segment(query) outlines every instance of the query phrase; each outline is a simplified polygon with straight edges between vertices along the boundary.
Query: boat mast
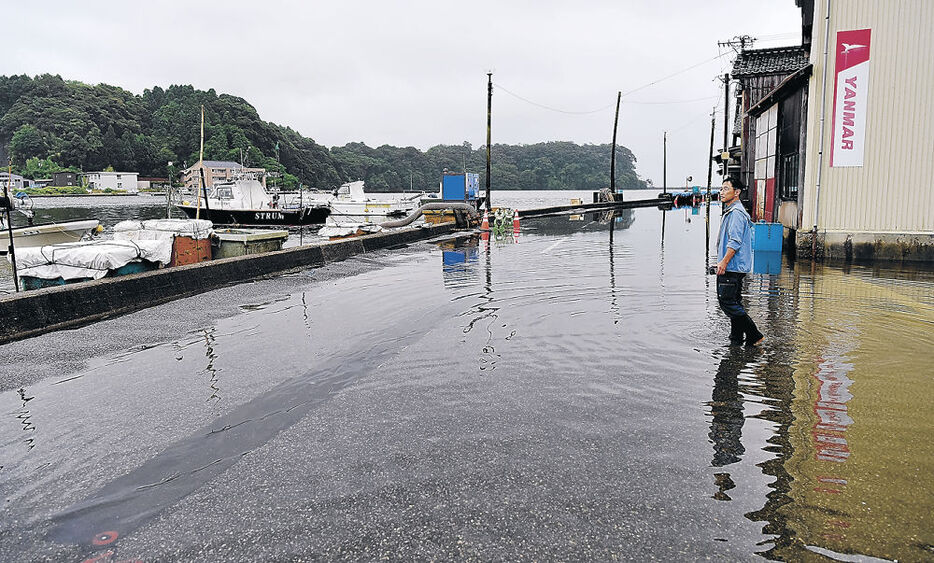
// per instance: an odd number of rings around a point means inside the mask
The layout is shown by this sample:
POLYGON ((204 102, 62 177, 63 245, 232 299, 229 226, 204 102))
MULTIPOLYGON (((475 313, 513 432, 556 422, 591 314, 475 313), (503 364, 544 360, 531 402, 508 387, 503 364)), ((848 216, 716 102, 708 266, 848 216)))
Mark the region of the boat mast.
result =
POLYGON ((202 103, 201 108, 200 150, 199 155, 200 188, 198 191, 198 196, 196 210, 196 219, 200 219, 201 198, 203 190, 205 203, 206 217, 210 219, 210 210, 208 200, 207 188, 205 179, 203 158, 204 146, 204 106, 202 103))
POLYGON ((12 223, 10 210, 12 209, 12 199, 9 192, 9 188, 12 181, 12 150, 8 155, 8 175, 4 187, 4 195, 6 203, 5 207, 6 215, 6 219, 9 241, 9 248, 8 250, 12 266, 15 290, 19 292, 18 276, 15 256, 14 241, 12 230, 12 223))

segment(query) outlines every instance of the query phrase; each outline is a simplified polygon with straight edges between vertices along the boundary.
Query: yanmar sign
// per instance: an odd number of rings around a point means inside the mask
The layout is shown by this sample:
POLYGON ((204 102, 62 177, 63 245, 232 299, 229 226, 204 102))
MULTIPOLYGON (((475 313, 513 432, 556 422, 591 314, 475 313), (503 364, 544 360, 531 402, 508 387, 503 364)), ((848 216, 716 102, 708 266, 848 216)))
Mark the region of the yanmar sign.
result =
POLYGON ((833 122, 833 139, 830 162, 831 167, 862 167, 866 134, 865 128, 867 109, 870 56, 870 29, 837 31, 836 45, 835 84, 833 122))

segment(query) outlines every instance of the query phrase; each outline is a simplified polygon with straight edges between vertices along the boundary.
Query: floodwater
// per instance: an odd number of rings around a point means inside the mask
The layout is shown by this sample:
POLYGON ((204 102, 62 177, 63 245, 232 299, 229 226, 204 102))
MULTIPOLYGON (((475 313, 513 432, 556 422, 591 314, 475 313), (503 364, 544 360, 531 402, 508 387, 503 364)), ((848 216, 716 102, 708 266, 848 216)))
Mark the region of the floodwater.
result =
MULTIPOLYGON (((705 210, 647 208, 610 217, 594 214, 523 219, 520 234, 486 242, 469 234, 356 257, 324 268, 222 289, 107 321, 0 346, 0 560, 108 561, 350 559, 628 559, 928 560, 934 558, 934 385, 929 357, 934 345, 934 273, 900 269, 817 266, 764 256, 746 282, 745 303, 767 339, 763 348, 728 347, 729 321, 718 311, 713 280, 704 273, 708 263, 705 210)), ((710 237, 715 240, 719 209, 712 208, 710 237)))

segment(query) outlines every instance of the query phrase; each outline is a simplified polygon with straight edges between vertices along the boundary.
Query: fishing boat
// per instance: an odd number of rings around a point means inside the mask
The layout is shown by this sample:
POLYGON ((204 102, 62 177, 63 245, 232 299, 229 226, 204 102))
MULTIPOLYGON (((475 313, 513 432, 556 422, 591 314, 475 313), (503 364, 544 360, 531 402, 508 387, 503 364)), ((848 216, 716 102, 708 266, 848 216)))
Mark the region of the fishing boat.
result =
MULTIPOLYGON (((91 232, 99 228, 99 220, 79 220, 56 223, 52 222, 40 224, 32 224, 34 214, 31 200, 24 194, 17 194, 16 198, 11 198, 14 210, 26 216, 30 224, 25 226, 12 228, 13 242, 14 249, 38 247, 56 244, 81 241, 89 236, 91 232)), ((7 226, 4 217, 0 216, 0 227, 3 241, 0 245, 0 256, 9 253, 9 238, 7 226)))
POLYGON ((17 271, 23 289, 29 290, 76 283, 102 278, 132 274, 156 269, 169 264, 173 254, 173 239, 164 238, 156 240, 102 240, 87 242, 72 242, 17 250, 17 271))
POLYGON ((402 217, 408 214, 418 206, 425 193, 417 193, 401 198, 385 200, 368 198, 365 192, 363 180, 343 184, 338 189, 333 199, 329 201, 330 214, 326 223, 339 225, 344 224, 379 223, 392 218, 402 217))
POLYGON ((220 225, 261 226, 304 225, 324 222, 330 210, 326 201, 315 199, 309 201, 304 199, 302 193, 290 194, 270 193, 257 178, 255 173, 241 173, 230 181, 218 182, 208 189, 207 202, 184 200, 174 205, 190 218, 199 217, 220 225))
MULTIPOLYGON (((60 223, 51 223, 12 228, 14 249, 37 247, 56 244, 81 241, 100 225, 98 220, 80 220, 60 223)), ((5 245, 0 245, 0 255, 7 254, 9 241, 4 231, 5 245)), ((5 224, 2 229, 6 231, 5 224)))

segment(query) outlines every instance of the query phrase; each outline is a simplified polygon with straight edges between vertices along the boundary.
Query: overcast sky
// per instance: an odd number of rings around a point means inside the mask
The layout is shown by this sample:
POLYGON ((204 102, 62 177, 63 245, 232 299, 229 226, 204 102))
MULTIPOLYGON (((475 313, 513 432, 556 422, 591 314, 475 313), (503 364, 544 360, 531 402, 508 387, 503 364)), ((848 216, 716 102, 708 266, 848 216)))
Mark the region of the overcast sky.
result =
POLYGON ((662 132, 668 129, 668 185, 683 185, 686 175, 705 184, 711 110, 719 103, 717 145, 722 143, 722 87, 715 77, 729 68, 731 52, 716 43, 744 33, 758 38, 756 48, 800 43, 800 13, 793 0, 529 0, 299 1, 117 1, 6 0, 0 74, 59 74, 68 79, 116 85, 137 93, 156 85, 186 84, 240 96, 254 105, 263 119, 288 126, 328 147, 355 141, 425 148, 439 144, 486 143, 486 72, 494 72, 492 143, 527 144, 555 140, 589 143, 610 143, 617 90, 624 93, 618 140, 636 154, 639 175, 662 184, 662 132), (680 74, 638 91, 626 93, 676 73, 680 74))

